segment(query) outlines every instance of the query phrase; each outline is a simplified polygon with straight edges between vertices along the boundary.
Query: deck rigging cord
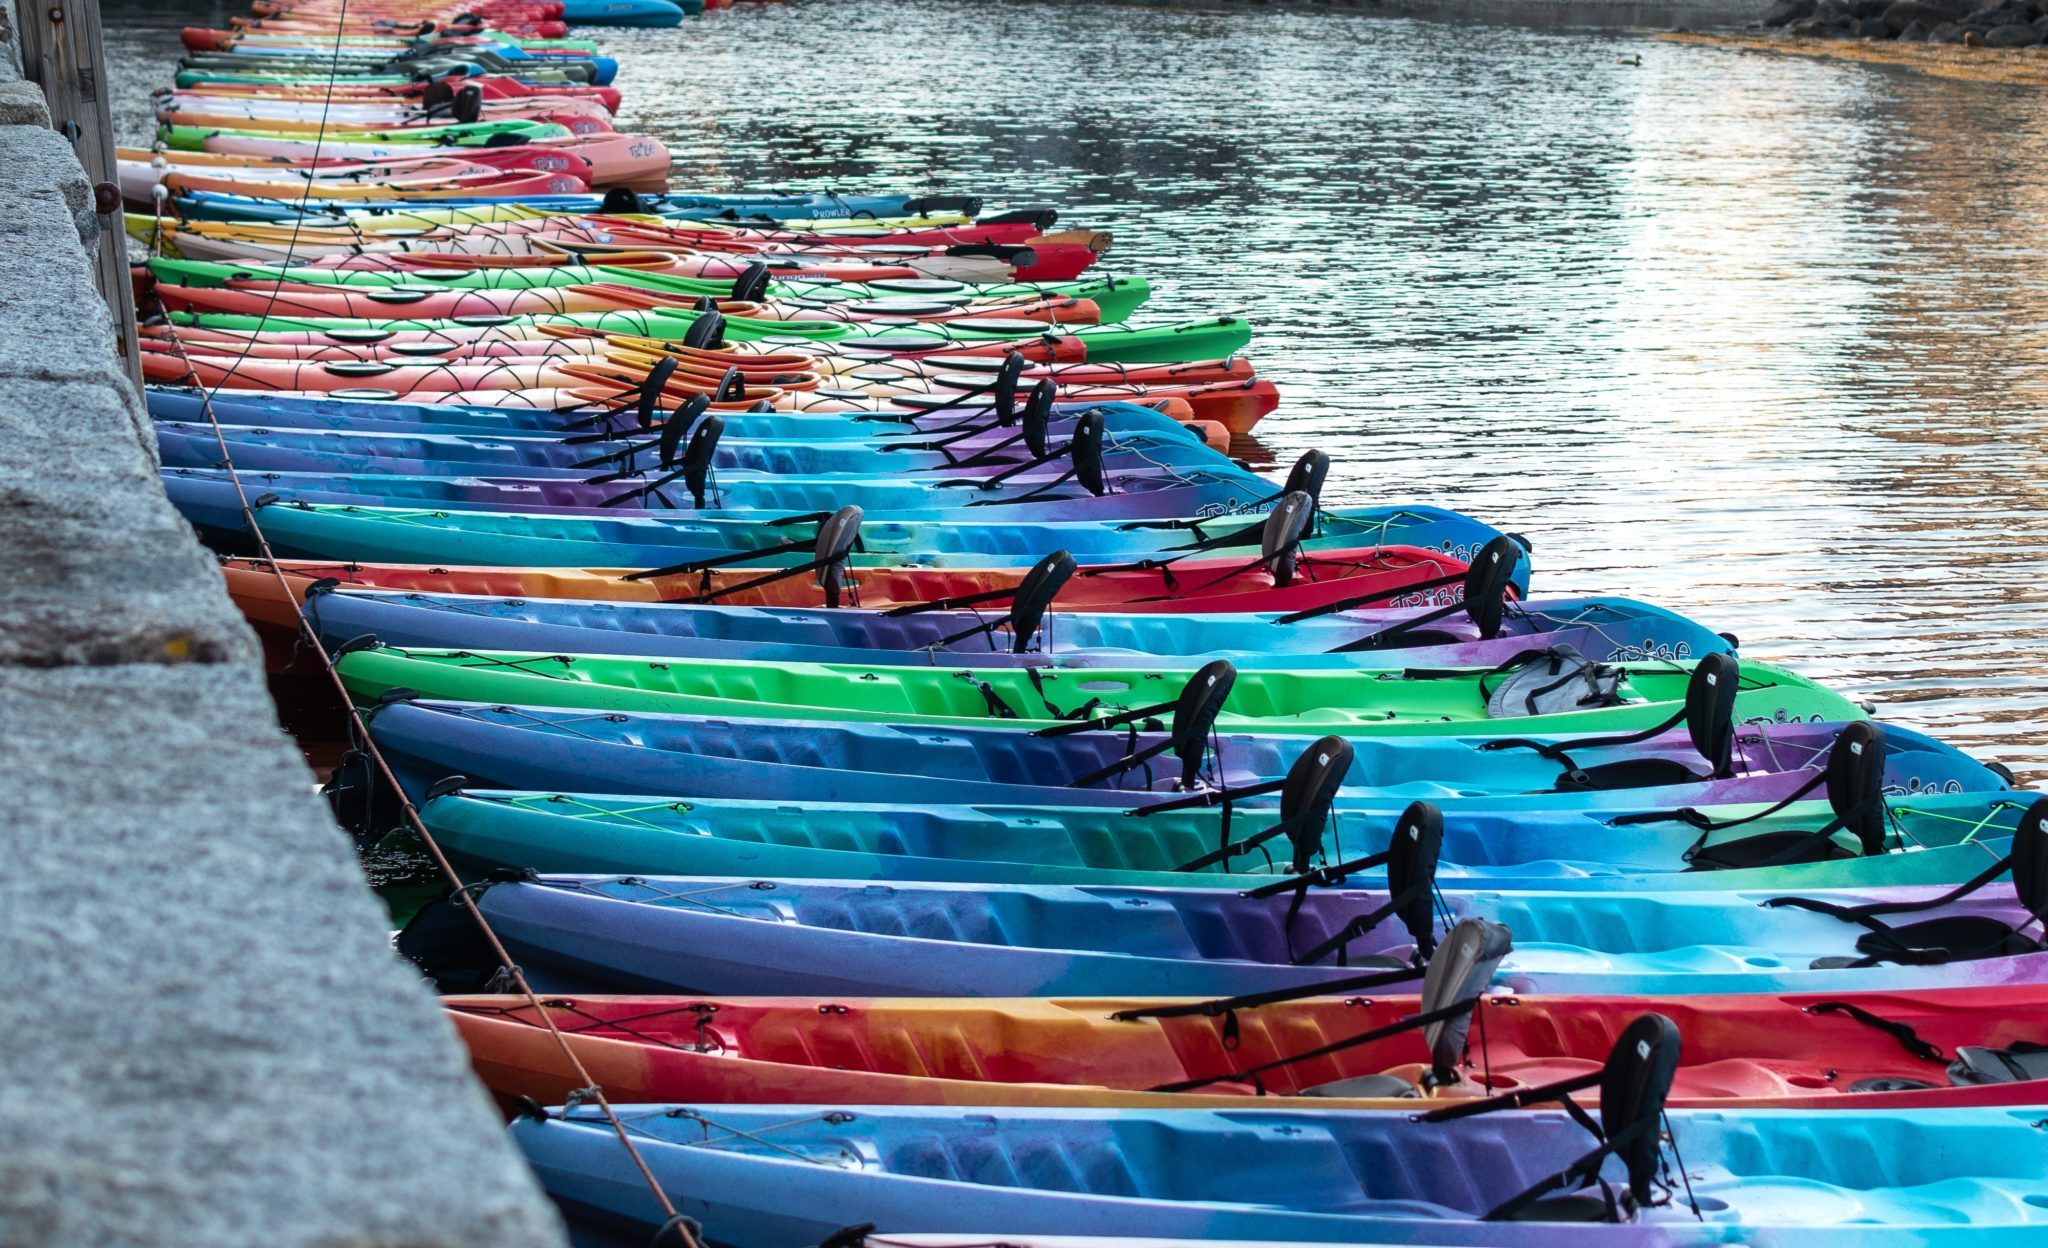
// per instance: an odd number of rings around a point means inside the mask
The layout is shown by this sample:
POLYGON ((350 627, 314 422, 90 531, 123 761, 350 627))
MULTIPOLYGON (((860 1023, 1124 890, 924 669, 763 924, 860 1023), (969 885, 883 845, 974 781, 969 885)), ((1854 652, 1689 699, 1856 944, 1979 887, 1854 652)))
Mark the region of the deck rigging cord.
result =
MULTIPOLYGON (((457 904, 467 911, 517 991, 540 1017, 565 1062, 581 1083, 574 1099, 598 1107, 663 1211, 665 1222, 657 1241, 672 1235, 686 1248, 701 1248, 694 1224, 680 1213, 634 1142, 607 1096, 572 1048, 484 915, 466 896, 464 882, 423 821, 368 730, 367 717, 354 704, 328 650, 300 607, 294 614, 300 644, 319 656, 321 668, 347 709, 351 729, 382 780, 397 796, 401 813, 455 893, 457 904)), ((244 524, 288 603, 297 600, 262 530, 233 460, 213 399, 215 389, 202 385, 168 308, 158 299, 158 309, 164 316, 167 339, 194 382, 221 455, 221 462, 235 491, 244 524)), ((313 152, 316 167, 340 68, 341 27, 346 21, 348 0, 341 0, 336 19, 337 30, 313 152)), ((291 263, 315 180, 308 178, 286 247, 285 264, 291 263)), ((237 368, 257 344, 253 333, 245 342, 235 364, 237 368)), ((274 285, 263 320, 279 293, 274 285)))

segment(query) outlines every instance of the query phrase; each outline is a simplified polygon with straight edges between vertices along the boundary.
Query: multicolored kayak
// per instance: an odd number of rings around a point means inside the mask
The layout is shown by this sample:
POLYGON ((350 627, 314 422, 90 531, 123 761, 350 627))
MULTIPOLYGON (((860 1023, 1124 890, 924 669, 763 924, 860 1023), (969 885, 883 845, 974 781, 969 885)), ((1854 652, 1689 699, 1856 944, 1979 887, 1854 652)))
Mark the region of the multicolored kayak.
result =
MULTIPOLYGON (((929 280, 895 280, 870 284, 779 279, 763 264, 755 280, 741 283, 652 272, 645 268, 595 264, 559 264, 531 267, 406 269, 308 266, 273 267, 154 258, 147 265, 155 280, 191 290, 214 288, 252 292, 268 297, 283 288, 321 286, 409 292, 460 290, 522 290, 616 284, 683 299, 808 300, 827 308, 879 300, 915 301, 926 306, 961 306, 972 301, 1070 299, 1087 300, 1099 309, 1103 323, 1123 322, 1150 297, 1150 283, 1141 278, 1099 277, 1066 282, 977 284, 929 280)), ((286 298, 269 311, 295 316, 286 298)), ((377 309, 380 317, 393 310, 388 304, 377 309)))
MULTIPOLYGON (((376 645, 345 654, 338 668, 353 697, 368 704, 395 687, 444 700, 593 709, 961 726, 981 724, 1061 733, 1108 728, 1166 713, 1191 687, 1216 682, 1215 663, 1190 677, 1143 670, 933 669, 729 661, 652 662, 632 657, 406 649, 376 645)), ((1616 665, 1626 675, 1610 703, 1535 715, 1488 710, 1497 673, 1482 669, 1318 671, 1263 670, 1236 674, 1214 722, 1218 730, 1373 736, 1449 736, 1630 732, 1662 724, 1683 708, 1691 663, 1655 662, 1616 665)), ((1782 669, 1755 663, 1744 666, 1734 708, 1736 719, 1839 721, 1859 717, 1862 710, 1843 697, 1782 669)))
POLYGON ((606 1094, 627 1102, 1042 1106, 1148 1109, 1379 1109, 1417 1113, 1549 1085, 1598 1070, 1621 1033, 1646 1011, 1671 1019, 1686 1038, 1668 1099, 1675 1108, 1926 1111, 1961 1106, 2048 1105, 2048 1055, 2038 1051, 2040 986, 1934 989, 1913 993, 1755 995, 1738 998, 1507 996, 1486 993, 1491 947, 1462 969, 1395 995, 1278 1002, 1213 1013, 1186 1010, 1186 999, 927 1000, 820 998, 572 997, 454 996, 443 1001, 481 1079, 499 1097, 559 1105, 584 1085, 539 1017, 544 1012, 606 1094))
MULTIPOLYGON (((733 342, 814 350, 818 344, 836 344, 889 355, 947 353, 985 349, 999 357, 1014 350, 1029 359, 1087 360, 1097 362, 1174 362, 1228 358, 1250 343, 1250 325, 1241 318, 1227 316, 1150 326, 1116 325, 1057 327, 1041 322, 986 318, 968 322, 891 325, 839 322, 755 322, 735 316, 724 318, 723 336, 733 342)), ((226 331, 336 335, 339 342, 354 334, 412 334, 470 340, 495 332, 518 332, 543 325, 678 341, 687 338, 701 313, 664 309, 513 317, 446 319, 344 319, 226 314, 173 314, 176 324, 226 331)))
MULTIPOLYGON (((1315 887, 1281 873, 1227 887, 1063 885, 808 880, 725 874, 538 875, 497 869, 471 888, 484 915, 541 990, 975 997, 1161 994, 1221 998, 1269 992, 1350 993, 1362 979, 1417 965, 1453 923, 1477 918, 1507 926, 1516 942, 1491 981, 1519 993, 1852 992, 2048 982, 2048 957, 2038 933, 2043 896, 2038 841, 2014 846, 2023 860, 2019 883, 1986 882, 1958 900, 1945 880, 2006 876, 2009 858, 1974 843, 1888 856, 1895 882, 1844 886, 1850 864, 1804 864, 1697 876, 1610 877, 1584 888, 1561 876, 1552 887, 1500 891, 1474 879, 1446 880, 1440 893, 1400 872, 1381 889, 1315 887)), ((480 991, 498 969, 465 915, 444 903, 421 910, 400 943, 451 991, 480 991)), ((2022 826, 2024 809, 2001 813, 2007 829, 2022 826)))
MULTIPOLYGON (((1594 1237, 1634 1245, 1738 1243, 1766 1248, 1851 1248, 1887 1232, 1933 1246, 2032 1243, 2048 1220, 2048 1147, 2036 1109, 1962 1109, 1937 1113, 1663 1110, 1661 1093, 1679 1059, 1677 1028, 1653 1017, 1625 1034, 1631 1055, 1611 1055, 1604 1087, 1627 1090, 1598 1107, 1599 1136, 1558 1108, 1440 1120, 1406 1114, 1264 1110, 1008 1109, 999 1115, 944 1107, 653 1105, 621 1108, 639 1152, 682 1211, 712 1227, 729 1248, 805 1248, 864 1224, 920 1233, 1002 1227, 1001 1233, 1164 1236, 1441 1245, 1579 1245, 1594 1237), (1664 1122, 1687 1179, 1663 1181, 1664 1122), (1627 1226, 1589 1231, 1585 1222, 1627 1221, 1627 1226)), ((626 1160, 609 1120, 588 1106, 515 1119, 511 1132, 553 1198, 572 1218, 626 1233, 651 1234, 667 1217, 626 1160)))
MULTIPOLYGON (((1298 872, 1323 885, 1378 877, 1404 835, 1428 849, 1427 872, 1469 887, 1542 889, 1675 872, 1701 873, 1904 855, 1916 862, 1875 864, 1857 879, 1920 880, 1927 850, 1992 841, 2010 833, 2030 796, 1990 784, 1974 791, 1885 798, 1875 772, 1862 778, 1863 793, 1837 783, 1825 799, 1804 797, 1832 777, 1812 770, 1714 786, 1447 797, 1442 806, 1413 799, 1414 786, 1323 788, 1321 815, 1291 794, 1277 806, 1202 796, 1129 806, 1032 804, 991 801, 969 805, 927 798, 914 805, 772 797, 705 797, 698 790, 737 787, 727 770, 773 780, 778 769, 747 757, 730 770, 714 758, 682 795, 497 789, 509 759, 476 778, 452 767, 470 759, 453 747, 434 768, 400 740, 395 749, 402 780, 439 770, 437 778, 411 786, 437 796, 422 815, 448 853, 477 867, 818 879, 1256 889, 1298 872), (1721 801, 1679 804, 1685 794, 1719 790, 1721 801)), ((1279 787, 1273 780, 1243 792, 1279 787)))
MULTIPOLYGON (((458 773, 481 787, 815 803, 897 804, 913 776, 920 806, 1098 807, 1116 813, 1173 798, 1181 811, 1216 816, 1257 796, 1241 790, 1275 786, 1322 743, 1296 735, 1213 734, 1201 707, 1156 730, 1048 736, 1001 727, 939 729, 921 725, 661 714, 590 715, 577 710, 438 702, 394 695, 374 716, 373 730, 411 792, 458 773)), ((1743 726, 1733 741, 1725 778, 1702 779, 1711 769, 1686 724, 1624 746, 1595 747, 1571 737, 1551 738, 1570 764, 1518 748, 1489 749, 1501 736, 1356 736, 1342 742, 1353 754, 1345 770, 1376 784, 1336 790, 1338 809, 1393 813, 1422 798, 1454 813, 1529 817, 1542 808, 1649 814, 1699 831, 1683 806, 1807 797, 1830 785, 1830 800, 1860 806, 1872 786, 1890 799, 2003 790, 2007 775, 1928 738, 1894 725, 1873 748, 1874 723, 1851 735, 1840 724, 1743 726), (1883 758, 1883 765, 1838 778, 1830 764, 1860 738, 1865 759, 1883 758), (1625 764, 1618 774, 1600 772, 1602 761, 1625 764), (1428 768, 1455 768, 1442 778, 1428 768)), ((1042 835, 1060 838, 1059 823, 1050 823, 1042 835)), ((1957 835, 1983 834, 1967 823, 1957 835)))
MULTIPOLYGON (((1051 612, 1019 625, 1011 611, 995 615, 963 609, 907 613, 838 609, 766 608, 489 597, 336 586, 321 598, 317 625, 330 646, 368 634, 404 647, 517 650, 929 666, 942 660, 981 666, 1130 666, 1141 661, 1163 668, 1195 667, 1222 657, 1241 669, 1366 666, 1391 660, 1422 666, 1491 666, 1524 649, 1564 644, 1602 662, 1668 657, 1684 660, 1732 650, 1728 639, 1671 612, 1623 598, 1547 599, 1503 603, 1492 631, 1485 627, 1485 604, 1469 592, 1453 613, 1417 623, 1427 613, 1413 609, 1363 609, 1301 619, 1275 614, 1154 615, 1051 612)), ((269 489, 269 476, 248 474, 250 488, 269 489)))
MULTIPOLYGON (((203 402, 198 390, 149 387, 146 392, 150 414, 162 422, 209 425, 208 408, 226 426, 398 435, 519 436, 597 433, 644 439, 668 414, 655 410, 663 419, 643 425, 623 394, 612 404, 581 412, 558 412, 516 408, 225 391, 211 392, 203 402)), ((885 445, 934 441, 965 433, 987 423, 1017 433, 1028 432, 1020 418, 1004 423, 996 413, 957 408, 904 411, 887 420, 864 421, 845 415, 772 412, 722 412, 727 437, 735 443, 757 440, 823 441, 885 445)), ((1064 439, 1082 414, 1095 413, 1112 440, 1147 434, 1163 441, 1206 442, 1205 432, 1150 407, 1127 403, 1056 404, 1045 414, 1047 438, 1064 439)))

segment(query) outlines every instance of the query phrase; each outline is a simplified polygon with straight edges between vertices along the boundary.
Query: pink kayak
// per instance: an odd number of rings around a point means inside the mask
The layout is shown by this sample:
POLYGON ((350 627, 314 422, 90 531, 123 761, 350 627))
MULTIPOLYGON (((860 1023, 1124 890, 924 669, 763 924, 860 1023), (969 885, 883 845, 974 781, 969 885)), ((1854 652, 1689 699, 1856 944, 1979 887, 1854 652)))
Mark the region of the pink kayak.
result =
MULTIPOLYGON (((671 161, 667 149, 658 140, 645 136, 605 133, 536 140, 526 146, 566 151, 583 158, 592 166, 594 186, 656 191, 665 190, 671 161)), ((204 151, 227 154, 308 159, 315 155, 361 160, 417 155, 432 149, 438 154, 467 154, 470 147, 426 148, 416 144, 334 139, 261 135, 221 134, 208 135, 203 141, 204 151)))

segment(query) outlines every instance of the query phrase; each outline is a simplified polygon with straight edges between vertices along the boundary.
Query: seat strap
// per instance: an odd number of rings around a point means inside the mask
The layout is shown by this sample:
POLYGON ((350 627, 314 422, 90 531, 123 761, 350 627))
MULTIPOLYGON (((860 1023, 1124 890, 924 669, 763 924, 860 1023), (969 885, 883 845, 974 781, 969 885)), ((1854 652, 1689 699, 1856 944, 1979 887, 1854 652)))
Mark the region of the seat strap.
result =
POLYGON ((1476 1008, 1480 998, 1476 996, 1432 1010, 1416 1013, 1389 1024, 1307 1050, 1255 1065, 1217 1074, 1159 1085, 1146 1089, 1150 1092, 1167 1093, 1187 1092, 1219 1082, 1252 1079, 1293 1064, 1331 1055, 1456 1018, 1476 1008))
POLYGON ((1920 1037, 1911 1026, 1883 1018, 1850 1002, 1838 1001, 1827 1001, 1804 1007, 1804 1012, 1814 1014, 1842 1014, 1861 1024, 1891 1035, 1908 1053, 1922 1060, 1935 1063, 1945 1063, 1950 1059, 1942 1049, 1920 1037))

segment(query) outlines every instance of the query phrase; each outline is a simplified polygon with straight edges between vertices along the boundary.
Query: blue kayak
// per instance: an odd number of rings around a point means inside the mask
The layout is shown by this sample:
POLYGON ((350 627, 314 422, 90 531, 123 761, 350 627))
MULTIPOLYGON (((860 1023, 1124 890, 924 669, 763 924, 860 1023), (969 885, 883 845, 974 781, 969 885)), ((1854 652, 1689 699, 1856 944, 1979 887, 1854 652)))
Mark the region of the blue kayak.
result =
MULTIPOLYGON (((1322 987, 1334 993, 1364 973, 1419 965, 1457 921, 1480 917, 1508 927, 1514 945, 1491 980, 1496 991, 1549 995, 1671 995, 1873 991, 1968 985, 2048 984, 2048 951, 1958 961, 1866 960, 1869 933, 1857 925, 1815 910, 1765 903, 1789 895, 1785 871, 1774 887, 1757 878, 1742 890, 1612 892, 1475 890, 1459 879, 1419 907, 1412 927, 1384 885, 1258 893, 1226 889, 785 879, 762 874, 682 876, 645 872, 624 875, 539 875, 481 883, 471 890, 480 910, 540 992, 865 997, 1221 997, 1322 987)), ((444 901, 429 904, 399 940, 399 948, 451 992, 481 991, 497 962, 444 901)), ((2009 883, 1995 881, 1963 901, 1912 912, 1915 921, 2025 924, 2028 908, 2009 883)), ((1791 883, 1800 898, 1840 908, 1925 903, 1949 891, 1943 885, 1814 890, 1791 883)), ((1997 863, 1985 846, 1928 851, 1964 876, 1997 863)))
MULTIPOLYGON (((1877 1111, 1671 1111, 1664 1118, 1689 1182, 1664 1187, 1659 1119, 1678 1040, 1639 1050, 1661 1079, 1624 1066, 1608 1086, 1655 1091, 1604 1099, 1597 1112, 1627 1167, 1559 1107, 1434 1121, 1413 1114, 1260 1110, 1106 1110, 837 1106, 626 1106, 620 1110, 640 1152, 681 1211, 701 1221, 726 1248, 811 1248, 850 1225, 976 1234, 984 1245, 1011 1233, 1501 1246, 1745 1244, 1755 1248, 1865 1248, 1878 1242, 1999 1248, 2038 1244, 2048 1223, 2048 1140, 2039 1109, 1951 1109, 1911 1116, 1877 1111), (1637 1210, 1625 1227, 1597 1228, 1607 1209, 1598 1187, 1580 1194, 1578 1176, 1558 1183, 1550 1203, 1517 1199, 1581 1162, 1637 1210), (1483 1220, 1512 1203, 1518 1217, 1483 1220)), ((585 1107, 517 1119, 510 1130, 544 1186, 571 1221, 642 1243, 667 1219, 598 1108, 585 1107)))
MULTIPOLYGON (((442 783, 423 815, 443 849, 468 864, 574 873, 623 872, 814 879, 1250 889, 1318 870, 1320 881, 1384 879, 1391 868, 1379 861, 1416 817, 1411 805, 1343 809, 1330 829, 1258 842, 1257 836, 1289 822, 1284 810, 1252 806, 1227 822, 1212 810, 1168 812, 1139 820, 1105 807, 836 803, 483 790, 448 792, 442 783)), ((1719 872, 1695 871, 1694 847, 1707 848, 1706 862, 1750 836, 1776 847, 1803 832, 1831 827, 1839 812, 1827 801, 1800 801, 1765 815, 1763 805, 1683 807, 1733 828, 1723 833, 1700 829, 1669 811, 1594 809, 1558 804, 1489 810, 1458 807, 1433 830, 1432 876, 1447 888, 1512 890, 1734 887, 1747 865, 1719 872)), ((2010 833, 2027 796, 1994 790, 1884 801, 1868 861, 1844 851, 1826 861, 1853 864, 1839 878, 1865 882, 1943 882, 1930 861, 1968 837, 1973 853, 1947 856, 1949 870, 1981 870, 1980 842, 2010 833)), ((1804 869, 1812 861, 1794 861, 1780 870, 1804 869)))
MULTIPOLYGON (((296 396, 244 391, 214 391, 210 406, 224 425, 394 435, 530 436, 606 432, 619 436, 651 436, 630 410, 600 413, 450 404, 411 403, 395 399, 296 396)), ((880 444, 925 441, 958 433, 963 424, 986 423, 987 416, 971 408, 901 413, 901 421, 861 421, 856 414, 812 414, 781 412, 723 412, 727 436, 735 441, 764 440, 839 441, 880 444)), ((1047 426, 1048 435, 1064 440, 1082 412, 1098 412, 1110 438, 1142 434, 1199 445, 1199 434, 1157 410, 1126 402, 1054 404, 1047 426)), ((200 391, 151 386, 145 390, 149 413, 160 420, 211 426, 200 391)))
MULTIPOLYGON (((1044 736, 1005 728, 636 713, 597 716, 566 708, 502 707, 420 700, 378 710, 371 727, 400 773, 424 786, 454 773, 491 787, 545 787, 570 791, 885 803, 905 798, 904 779, 915 776, 917 802, 1127 808, 1175 794, 1186 765, 1167 726, 1133 732, 1117 729, 1044 736)), ((1706 800, 1740 783, 1774 801, 1824 771, 1843 724, 1741 724, 1731 743, 1730 780, 1699 780, 1709 766, 1683 724, 1629 746, 1578 747, 1569 736, 1554 739, 1572 756, 1564 763, 1531 749, 1487 748, 1501 736, 1356 738, 1340 805, 1384 809, 1418 798, 1458 808, 1525 810, 1539 800, 1577 808, 1659 809, 1706 800), (1646 768, 1659 759, 1658 794, 1645 800, 1639 786, 1559 788, 1568 773, 1622 761, 1646 768)), ((1892 795, 1992 791, 2010 787, 2006 775, 1939 741, 1896 724, 1883 727, 1882 788, 1892 795)), ((1215 790, 1270 783, 1286 775, 1310 743, 1306 735, 1208 734, 1187 751, 1199 783, 1215 790)))
MULTIPOLYGON (((319 601, 318 628, 331 646, 368 634, 395 646, 908 665, 970 660, 978 667, 1010 665, 1195 667, 1222 657, 1241 669, 1383 666, 1390 662, 1429 667, 1492 666, 1531 646, 1567 645, 1598 661, 1680 660, 1733 651, 1729 638, 1674 613, 1626 598, 1542 599, 1504 604, 1497 633, 1485 637, 1472 613, 1479 605, 1469 600, 1453 615, 1409 627, 1423 613, 1415 609, 1364 609, 1301 619, 1271 613, 1154 615, 1054 611, 1026 630, 1023 650, 1005 615, 957 609, 902 614, 850 609, 768 608, 563 599, 489 598, 339 586, 319 601)), ((275 476, 245 472, 245 488, 257 493, 276 487, 275 476)))
MULTIPOLYGON (((520 434, 497 436, 469 433, 377 432, 221 424, 218 436, 210 423, 157 420, 154 426, 163 464, 176 467, 215 467, 220 459, 219 439, 225 438, 236 465, 254 470, 359 475, 454 475, 561 476, 575 481, 618 469, 628 462, 650 469, 658 465, 658 429, 646 431, 635 440, 520 434)), ((961 462, 1008 439, 992 434, 965 448, 922 449, 922 439, 893 439, 872 431, 868 440, 811 441, 800 436, 720 440, 712 464, 719 469, 801 477, 844 473, 852 485, 895 475, 976 476, 976 467, 961 462)), ((1102 453, 1105 470, 1142 469, 1226 473, 1262 498, 1278 490, 1204 445, 1180 433, 1148 431, 1104 436, 1102 453)), ((1030 448, 1020 441, 978 468, 984 477, 1031 460, 1030 448)), ((1048 437, 1047 453, 1066 442, 1048 437)))
POLYGON ((563 20, 573 25, 588 25, 645 28, 673 27, 681 23, 685 16, 702 12, 703 0, 612 0, 563 0, 563 20))
MULTIPOLYGON (((581 475, 430 471, 424 474, 280 471, 251 464, 240 469, 245 482, 257 480, 281 502, 366 507, 426 507, 438 511, 523 512, 594 517, 647 512, 749 522, 765 516, 829 513, 847 504, 858 505, 872 522, 973 521, 999 517, 1020 523, 1168 519, 1201 514, 1247 514, 1281 494, 1277 486, 1236 470, 1191 469, 1166 478, 1142 467, 1129 471, 1095 469, 1106 492, 1097 495, 1068 474, 1023 476, 1000 481, 921 474, 881 477, 847 473, 794 476, 740 469, 706 472, 695 491, 681 471, 638 471, 625 475, 586 469, 581 475)), ((162 476, 173 501, 196 525, 209 508, 239 509, 226 468, 167 467, 162 476)), ((185 451, 219 445, 206 434, 185 442, 176 459, 193 458, 185 451)), ((230 462, 243 465, 242 444, 230 443, 230 462)), ((370 457, 370 463, 402 470, 407 464, 370 457)))
MULTIPOLYGON (((808 545, 800 558, 788 544, 814 539, 815 523, 771 515, 740 519, 644 512, 621 516, 438 510, 430 507, 286 504, 265 507, 260 522, 279 555, 375 562, 522 567, 655 568, 784 548, 780 555, 762 557, 754 567, 795 566, 811 559, 808 545)), ((850 557, 851 567, 914 566, 932 568, 1029 567, 1052 551, 1065 551, 1086 566, 1194 554, 1213 563, 1242 556, 1247 564, 1260 558, 1256 523, 1212 517, 1216 539, 1250 528, 1247 541, 1195 552, 1195 540, 1180 530, 1095 521, 1011 523, 965 520, 879 520, 859 525, 860 550, 850 557)), ((1306 573, 1295 585, 1347 575, 1368 552, 1399 546, 1388 557, 1417 559, 1413 547, 1465 559, 1502 534, 1460 514, 1423 506, 1327 510, 1317 513, 1320 535, 1301 542, 1306 573)), ((1160 568, 1161 594, 1172 594, 1181 583, 1160 568)))

